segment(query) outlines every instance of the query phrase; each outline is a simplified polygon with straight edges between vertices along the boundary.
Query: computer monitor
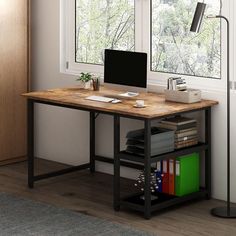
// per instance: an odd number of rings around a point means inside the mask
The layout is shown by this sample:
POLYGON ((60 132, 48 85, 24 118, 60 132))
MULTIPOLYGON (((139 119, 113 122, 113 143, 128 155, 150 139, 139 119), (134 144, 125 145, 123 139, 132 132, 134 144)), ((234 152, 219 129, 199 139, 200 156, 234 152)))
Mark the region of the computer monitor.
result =
POLYGON ((126 88, 130 91, 139 91, 141 90, 136 88, 141 88, 145 90, 147 87, 147 54, 139 52, 122 51, 116 50, 106 49, 105 52, 104 80, 105 83, 115 85, 130 86, 126 88))

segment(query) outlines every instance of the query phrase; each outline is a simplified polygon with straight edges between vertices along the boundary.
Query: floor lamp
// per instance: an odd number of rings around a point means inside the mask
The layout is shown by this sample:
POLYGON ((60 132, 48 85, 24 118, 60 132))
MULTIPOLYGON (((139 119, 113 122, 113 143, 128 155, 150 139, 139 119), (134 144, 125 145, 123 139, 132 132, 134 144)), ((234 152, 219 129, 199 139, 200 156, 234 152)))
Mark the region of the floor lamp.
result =
MULTIPOLYGON (((224 218, 236 218, 236 208, 230 206, 230 58, 229 47, 230 47, 229 26, 229 21, 226 17, 219 15, 209 15, 211 16, 207 16, 207 18, 218 18, 223 19, 226 21, 227 25, 227 206, 225 207, 221 207, 214 208, 210 211, 212 215, 224 218)), ((198 2, 193 19, 190 31, 199 33, 201 25, 204 15, 206 7, 206 4, 202 2, 198 2)))

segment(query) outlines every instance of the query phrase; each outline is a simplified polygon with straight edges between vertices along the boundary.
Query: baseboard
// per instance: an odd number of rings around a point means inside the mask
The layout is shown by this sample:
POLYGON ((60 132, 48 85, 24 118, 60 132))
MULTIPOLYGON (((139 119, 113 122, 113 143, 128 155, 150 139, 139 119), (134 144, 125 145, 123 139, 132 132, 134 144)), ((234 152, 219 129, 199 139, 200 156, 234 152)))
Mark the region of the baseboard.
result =
POLYGON ((22 156, 24 157, 19 157, 11 159, 0 161, 0 166, 2 166, 16 163, 25 161, 27 159, 26 156, 22 156))

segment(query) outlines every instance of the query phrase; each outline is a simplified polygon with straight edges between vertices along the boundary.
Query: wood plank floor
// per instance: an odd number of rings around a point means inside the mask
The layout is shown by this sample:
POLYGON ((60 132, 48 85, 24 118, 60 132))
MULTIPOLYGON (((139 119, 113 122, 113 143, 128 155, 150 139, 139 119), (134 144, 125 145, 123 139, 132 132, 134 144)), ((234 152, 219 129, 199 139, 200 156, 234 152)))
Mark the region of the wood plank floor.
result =
MULTIPOLYGON (((78 172, 54 178, 36 183, 35 189, 31 190, 27 188, 27 169, 26 162, 16 164, 0 167, 0 192, 4 192, 11 193, 15 195, 39 201, 97 217, 124 224, 140 229, 152 232, 160 236, 178 236, 182 235, 191 236, 197 236, 201 235, 212 236, 232 236, 236 235, 236 220, 231 219, 229 220, 212 217, 209 212, 212 207, 220 206, 224 203, 214 200, 193 202, 190 204, 185 204, 170 210, 162 212, 153 216, 150 221, 143 219, 141 214, 124 209, 119 212, 114 212, 112 208, 112 176, 100 173, 91 174, 87 171, 78 172)), ((46 171, 59 169, 62 165, 38 159, 36 167, 37 171, 40 169, 46 171)), ((132 182, 122 178, 123 193, 132 191, 132 182)))

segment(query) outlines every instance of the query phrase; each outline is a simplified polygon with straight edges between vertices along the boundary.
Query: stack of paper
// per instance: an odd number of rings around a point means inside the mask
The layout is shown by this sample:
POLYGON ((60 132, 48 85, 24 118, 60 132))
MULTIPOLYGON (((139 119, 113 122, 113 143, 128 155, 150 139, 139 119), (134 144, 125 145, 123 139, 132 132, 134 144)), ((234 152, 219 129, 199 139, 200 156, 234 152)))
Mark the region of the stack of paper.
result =
MULTIPOLYGON (((157 155, 164 153, 173 151, 174 149, 174 131, 167 130, 165 129, 161 129, 156 127, 152 127, 151 132, 151 154, 152 156, 157 155)), ((127 137, 126 135, 127 140, 126 144, 127 146, 126 150, 127 152, 139 155, 144 156, 144 129, 139 129, 141 130, 137 130, 128 132, 127 137)))

